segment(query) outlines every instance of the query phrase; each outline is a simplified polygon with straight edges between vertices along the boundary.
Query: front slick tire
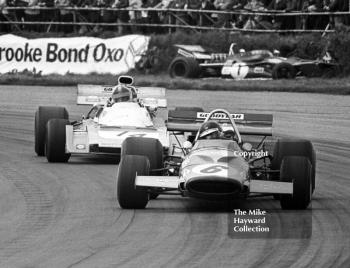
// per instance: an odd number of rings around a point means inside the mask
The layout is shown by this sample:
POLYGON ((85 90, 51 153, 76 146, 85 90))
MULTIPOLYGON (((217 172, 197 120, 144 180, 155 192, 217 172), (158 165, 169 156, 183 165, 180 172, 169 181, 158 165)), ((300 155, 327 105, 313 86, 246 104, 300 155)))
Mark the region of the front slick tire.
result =
POLYGON ((48 121, 55 118, 58 119, 69 119, 69 116, 67 110, 63 107, 40 106, 36 112, 35 115, 35 151, 38 156, 44 156, 45 154, 45 144, 46 126, 48 121))
POLYGON ((301 210, 306 209, 309 205, 311 201, 312 194, 311 177, 311 165, 309 160, 307 157, 293 156, 283 158, 281 165, 281 181, 288 182, 293 182, 293 195, 281 195, 280 200, 281 205, 282 209, 296 209, 301 210))
POLYGON ((149 175, 150 164, 148 159, 146 156, 134 155, 124 155, 120 161, 117 173, 117 196, 120 207, 124 209, 144 209, 148 202, 149 196, 146 190, 139 189, 135 189, 135 183, 136 175, 149 175))
POLYGON ((45 152, 48 162, 67 162, 70 157, 70 154, 67 154, 65 149, 66 147, 66 125, 70 124, 67 119, 52 119, 47 122, 46 137, 45 152))

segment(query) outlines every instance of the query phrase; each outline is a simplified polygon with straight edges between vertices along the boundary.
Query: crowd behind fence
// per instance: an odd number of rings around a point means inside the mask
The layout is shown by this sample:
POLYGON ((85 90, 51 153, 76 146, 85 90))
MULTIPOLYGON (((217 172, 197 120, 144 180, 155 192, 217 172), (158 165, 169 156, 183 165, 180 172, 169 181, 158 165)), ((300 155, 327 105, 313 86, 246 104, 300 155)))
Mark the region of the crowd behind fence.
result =
POLYGON ((329 32, 337 25, 350 25, 349 0, 215 0, 70 0, 0 0, 0 32, 26 31, 47 32, 51 31, 68 33, 75 32, 82 34, 92 31, 97 32, 103 30, 115 31, 121 34, 141 32, 145 34, 156 33, 173 32, 180 28, 195 31, 210 30, 214 29, 228 31, 259 32, 329 32))

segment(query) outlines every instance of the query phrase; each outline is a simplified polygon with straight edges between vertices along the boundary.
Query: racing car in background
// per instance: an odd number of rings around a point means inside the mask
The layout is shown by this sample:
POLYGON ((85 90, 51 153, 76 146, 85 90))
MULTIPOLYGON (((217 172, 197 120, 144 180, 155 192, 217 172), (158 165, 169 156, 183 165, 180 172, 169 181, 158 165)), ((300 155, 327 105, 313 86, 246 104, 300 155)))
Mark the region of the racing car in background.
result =
POLYGON ((93 105, 89 112, 80 121, 74 122, 70 122, 67 110, 63 107, 58 107, 40 106, 35 114, 35 151, 38 156, 45 156, 49 162, 67 162, 72 154, 121 154, 121 143, 128 137, 147 137, 152 138, 160 143, 164 151, 169 147, 169 136, 166 128, 164 119, 158 115, 158 108, 166 108, 167 104, 165 97, 165 89, 153 87, 133 87, 133 78, 128 76, 119 76, 117 86, 78 85, 77 93, 77 104, 89 105, 93 105))
POLYGON ((221 71, 222 77, 225 78, 244 79, 249 78, 262 78, 285 79, 291 79, 297 76, 312 77, 328 76, 328 77, 336 75, 339 69, 339 65, 333 61, 328 51, 323 58, 312 60, 303 59, 296 57, 291 57, 287 58, 279 56, 279 51, 275 50, 273 53, 268 50, 254 50, 246 52, 247 51, 241 49, 239 53, 231 53, 227 58, 221 71))
POLYGON ((168 70, 170 76, 176 78, 176 77, 193 78, 212 76, 217 77, 221 76, 221 70, 225 62, 228 55, 227 53, 210 53, 201 46, 197 45, 174 45, 177 49, 177 54, 170 64, 168 70))
POLYGON ((120 206, 125 209, 141 209, 146 207, 150 198, 162 194, 169 194, 187 197, 216 200, 228 200, 260 195, 273 195, 279 198, 282 209, 305 209, 309 206, 315 186, 315 152, 310 141, 299 139, 279 139, 274 146, 273 155, 269 153, 258 153, 264 151, 266 137, 272 136, 273 115, 255 114, 231 114, 223 109, 216 109, 208 113, 196 110, 169 110, 167 128, 175 135, 182 135, 190 132, 189 139, 178 145, 181 149, 182 155, 171 153, 164 155, 159 142, 151 138, 135 137, 125 139, 122 145, 122 154, 117 173, 117 197, 120 206), (261 141, 253 148, 252 144, 244 141, 243 136, 262 136, 261 141), (218 131, 216 136, 211 135, 218 131))
POLYGON ((329 77, 337 74, 339 70, 339 64, 334 61, 328 52, 321 58, 313 60, 303 59, 296 57, 281 57, 278 50, 271 51, 267 50, 258 50, 246 51, 243 49, 238 49, 236 43, 231 43, 228 53, 210 53, 200 46, 182 45, 174 45, 178 48, 177 55, 169 65, 169 76, 174 77, 193 78, 214 76, 218 77, 238 79, 255 78, 271 78, 275 79, 290 78, 294 78, 297 76, 314 77, 327 76, 329 77))

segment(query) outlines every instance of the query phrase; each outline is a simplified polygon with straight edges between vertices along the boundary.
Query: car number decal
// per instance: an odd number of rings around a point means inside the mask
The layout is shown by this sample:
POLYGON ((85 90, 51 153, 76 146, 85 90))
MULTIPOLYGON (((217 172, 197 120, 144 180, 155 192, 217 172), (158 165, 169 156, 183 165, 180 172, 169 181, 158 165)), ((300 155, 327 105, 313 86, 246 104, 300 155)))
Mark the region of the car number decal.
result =
POLYGON ((213 163, 209 164, 205 164, 196 166, 192 169, 192 172, 196 174, 209 175, 221 176, 225 177, 227 176, 229 167, 226 165, 225 165, 213 163))
POLYGON ((230 73, 233 78, 238 79, 242 79, 246 77, 249 71, 249 66, 248 66, 244 63, 235 63, 231 68, 230 73))
POLYGON ((217 165, 213 165, 213 166, 208 167, 201 170, 199 171, 202 173, 209 173, 207 174, 217 173, 224 170, 228 170, 228 167, 226 166, 217 165))

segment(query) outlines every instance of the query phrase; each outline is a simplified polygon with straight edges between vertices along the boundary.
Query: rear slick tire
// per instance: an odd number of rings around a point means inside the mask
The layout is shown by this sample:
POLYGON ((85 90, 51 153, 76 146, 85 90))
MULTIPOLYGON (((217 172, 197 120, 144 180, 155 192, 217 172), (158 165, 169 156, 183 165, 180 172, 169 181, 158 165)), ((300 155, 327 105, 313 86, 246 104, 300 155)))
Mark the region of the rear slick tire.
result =
POLYGON ((179 56, 180 57, 176 57, 170 64, 169 67, 169 73, 170 77, 175 78, 198 78, 201 72, 200 67, 198 63, 194 58, 179 56))

